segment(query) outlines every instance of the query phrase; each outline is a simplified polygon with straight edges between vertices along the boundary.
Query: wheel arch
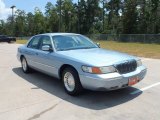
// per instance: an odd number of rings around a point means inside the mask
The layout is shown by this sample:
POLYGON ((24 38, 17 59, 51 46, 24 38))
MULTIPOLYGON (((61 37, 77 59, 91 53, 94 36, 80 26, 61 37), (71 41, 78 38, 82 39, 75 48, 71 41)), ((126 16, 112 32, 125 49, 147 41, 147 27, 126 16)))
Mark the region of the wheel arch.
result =
POLYGON ((59 73, 59 77, 61 80, 62 76, 63 70, 68 67, 73 68, 77 73, 79 77, 79 75, 77 69, 72 65, 68 64, 64 64, 60 67, 59 71, 58 75, 59 73))
POLYGON ((22 61, 23 56, 25 59, 25 56, 24 55, 20 55, 20 60, 22 61))

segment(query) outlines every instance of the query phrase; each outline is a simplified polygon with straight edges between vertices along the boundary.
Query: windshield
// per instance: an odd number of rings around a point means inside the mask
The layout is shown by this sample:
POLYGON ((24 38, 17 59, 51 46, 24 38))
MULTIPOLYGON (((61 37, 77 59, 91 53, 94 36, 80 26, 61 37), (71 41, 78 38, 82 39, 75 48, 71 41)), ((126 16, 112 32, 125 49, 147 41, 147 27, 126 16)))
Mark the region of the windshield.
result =
POLYGON ((71 50, 78 49, 86 49, 97 48, 98 46, 91 41, 90 40, 90 39, 84 36, 80 35, 64 35, 66 36, 62 35, 56 35, 58 36, 54 36, 52 37, 56 50, 59 51, 71 50))

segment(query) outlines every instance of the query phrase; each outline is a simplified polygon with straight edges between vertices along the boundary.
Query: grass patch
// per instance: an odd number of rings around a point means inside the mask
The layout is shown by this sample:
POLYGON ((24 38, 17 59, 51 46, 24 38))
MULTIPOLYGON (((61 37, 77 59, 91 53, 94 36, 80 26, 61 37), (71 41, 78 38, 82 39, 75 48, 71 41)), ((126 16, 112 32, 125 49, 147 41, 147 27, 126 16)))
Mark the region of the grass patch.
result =
POLYGON ((19 44, 26 44, 27 42, 27 40, 16 40, 16 43, 19 44))
POLYGON ((125 43, 121 42, 109 41, 98 41, 101 45, 102 48, 107 49, 114 50, 118 51, 123 52, 134 55, 141 57, 152 58, 160 59, 160 45, 156 44, 152 44, 136 43, 125 43))
MULTIPOLYGON (((126 43, 120 42, 110 41, 106 41, 100 40, 102 41, 97 41, 95 42, 99 42, 101 46, 101 48, 107 49, 114 50, 127 53, 133 55, 139 56, 140 57, 153 58, 160 59, 160 45, 156 44, 151 44, 135 43, 126 43)), ((26 40, 17 40, 16 43, 20 44, 24 44, 28 41, 26 40)))

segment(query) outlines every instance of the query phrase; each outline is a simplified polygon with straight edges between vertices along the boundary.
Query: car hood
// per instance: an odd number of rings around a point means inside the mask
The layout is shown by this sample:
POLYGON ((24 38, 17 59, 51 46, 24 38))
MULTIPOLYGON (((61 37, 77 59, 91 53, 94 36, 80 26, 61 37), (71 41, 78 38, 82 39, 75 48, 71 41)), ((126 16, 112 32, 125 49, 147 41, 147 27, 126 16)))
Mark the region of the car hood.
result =
POLYGON ((113 64, 127 60, 133 59, 137 59, 136 57, 128 55, 128 54, 118 52, 109 50, 107 50, 99 48, 95 48, 91 49, 83 49, 73 50, 63 51, 59 51, 58 53, 70 59, 75 60, 78 62, 83 62, 81 63, 93 66, 104 66, 113 65, 113 64))

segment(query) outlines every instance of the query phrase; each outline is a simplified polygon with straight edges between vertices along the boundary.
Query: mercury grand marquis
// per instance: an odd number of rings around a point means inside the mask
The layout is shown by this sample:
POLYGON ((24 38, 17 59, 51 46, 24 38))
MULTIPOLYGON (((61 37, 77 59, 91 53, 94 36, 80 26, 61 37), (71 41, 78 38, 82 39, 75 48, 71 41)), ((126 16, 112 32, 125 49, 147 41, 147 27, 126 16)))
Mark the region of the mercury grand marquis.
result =
POLYGON ((33 69, 52 76, 61 80, 62 80, 63 85, 66 92, 71 95, 77 95, 82 92, 82 90, 86 89, 98 91, 103 91, 114 90, 123 88, 131 86, 141 81, 144 77, 147 71, 146 67, 144 66, 139 58, 127 54, 100 48, 98 44, 96 44, 89 39, 85 36, 79 34, 69 33, 48 33, 44 34, 36 35, 29 40, 27 44, 19 47, 17 55, 18 59, 21 63, 23 72, 28 74, 33 69))

